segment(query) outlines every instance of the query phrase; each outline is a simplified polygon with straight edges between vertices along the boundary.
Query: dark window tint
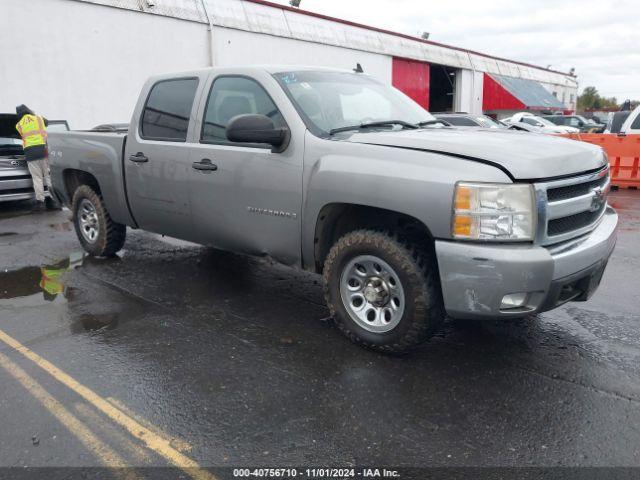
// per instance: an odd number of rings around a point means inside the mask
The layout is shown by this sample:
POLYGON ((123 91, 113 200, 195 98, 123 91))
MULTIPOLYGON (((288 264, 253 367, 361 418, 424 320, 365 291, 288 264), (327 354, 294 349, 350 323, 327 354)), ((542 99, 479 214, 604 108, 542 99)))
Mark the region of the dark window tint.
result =
POLYGON ((443 120, 455 126, 477 126, 479 125, 470 119, 465 117, 441 117, 443 120))
POLYGON ((564 123, 564 118, 562 117, 555 117, 550 116, 546 117, 543 118, 545 118, 553 123, 557 125, 563 125, 564 123))
POLYGON ((162 81, 153 86, 143 111, 141 127, 141 133, 144 138, 171 141, 185 141, 191 112, 198 83, 198 79, 179 79, 175 80, 162 81))
POLYGON ((630 112, 626 111, 627 112, 618 112, 614 113, 609 130, 612 133, 619 133, 623 124, 629 116, 630 112))
POLYGON ((631 128, 632 129, 640 129, 640 115, 638 115, 632 123, 631 128))
POLYGON ((271 118, 277 128, 285 126, 284 119, 275 105, 264 89, 256 81, 243 77, 223 77, 215 80, 209 95, 205 114, 201 141, 206 142, 227 142, 226 128, 232 118, 242 114, 260 114, 271 118))
POLYGON ((521 120, 521 122, 523 122, 533 126, 542 127, 543 125, 538 121, 532 118, 526 117, 522 117, 521 120))

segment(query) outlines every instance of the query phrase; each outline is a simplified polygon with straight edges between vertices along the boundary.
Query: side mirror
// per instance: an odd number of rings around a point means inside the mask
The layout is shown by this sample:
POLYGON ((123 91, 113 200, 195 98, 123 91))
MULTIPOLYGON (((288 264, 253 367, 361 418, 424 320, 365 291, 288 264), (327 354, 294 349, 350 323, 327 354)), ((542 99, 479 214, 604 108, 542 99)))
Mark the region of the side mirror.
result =
POLYGON ((276 128, 272 120, 268 116, 257 114, 243 114, 232 118, 226 129, 226 135, 229 141, 237 143, 262 143, 271 145, 276 148, 282 147, 287 139, 289 132, 287 128, 276 128))

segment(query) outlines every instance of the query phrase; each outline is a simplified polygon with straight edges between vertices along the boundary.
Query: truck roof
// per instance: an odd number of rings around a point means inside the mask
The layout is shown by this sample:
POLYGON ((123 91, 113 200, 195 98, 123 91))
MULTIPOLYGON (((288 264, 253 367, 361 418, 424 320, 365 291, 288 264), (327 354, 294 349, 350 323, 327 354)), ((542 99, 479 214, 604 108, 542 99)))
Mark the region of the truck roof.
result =
POLYGON ((154 80, 159 79, 180 77, 181 76, 199 76, 208 73, 212 71, 222 73, 232 73, 249 74, 253 72, 265 72, 271 74, 282 72, 299 71, 319 71, 349 73, 354 73, 353 70, 334 68, 330 67, 303 65, 283 65, 277 64, 275 65, 244 65, 217 67, 210 67, 187 71, 171 72, 155 75, 149 78, 154 80))

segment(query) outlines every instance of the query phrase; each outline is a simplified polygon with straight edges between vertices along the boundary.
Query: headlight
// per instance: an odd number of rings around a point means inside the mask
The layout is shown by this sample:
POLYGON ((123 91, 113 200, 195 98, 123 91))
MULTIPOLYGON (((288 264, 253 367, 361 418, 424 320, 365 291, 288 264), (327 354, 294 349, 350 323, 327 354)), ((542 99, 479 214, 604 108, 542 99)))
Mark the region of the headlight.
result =
POLYGON ((536 217, 534 206, 534 191, 532 185, 524 184, 489 184, 460 182, 456 185, 452 225, 452 237, 459 239, 506 241, 531 241, 534 237, 536 217))

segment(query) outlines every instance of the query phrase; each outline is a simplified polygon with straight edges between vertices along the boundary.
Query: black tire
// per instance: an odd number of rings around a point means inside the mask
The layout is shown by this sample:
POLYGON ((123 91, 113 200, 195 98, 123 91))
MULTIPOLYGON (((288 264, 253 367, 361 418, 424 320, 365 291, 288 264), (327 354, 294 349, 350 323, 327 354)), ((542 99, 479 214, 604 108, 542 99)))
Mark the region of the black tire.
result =
POLYGON ((359 230, 348 233, 338 240, 331 249, 325 261, 323 275, 326 301, 336 325, 349 339, 362 346, 386 353, 404 353, 414 348, 431 337, 445 319, 445 314, 436 261, 428 248, 403 241, 389 233, 369 230, 359 230), (369 331, 358 324, 350 315, 341 298, 340 287, 342 272, 352 260, 361 255, 372 255, 381 259, 393 268, 405 292, 405 307, 398 324, 389 331, 381 333, 369 331))
POLYGON ((72 212, 74 225, 77 236, 85 251, 93 256, 102 257, 109 257, 115 255, 124 245, 126 237, 126 226, 115 222, 111 218, 105 207, 101 196, 97 193, 88 185, 82 185, 75 190, 72 201, 72 212), (83 200, 87 200, 94 206, 97 219, 97 225, 98 233, 96 237, 93 241, 88 240, 81 231, 80 218, 78 211, 83 200))

